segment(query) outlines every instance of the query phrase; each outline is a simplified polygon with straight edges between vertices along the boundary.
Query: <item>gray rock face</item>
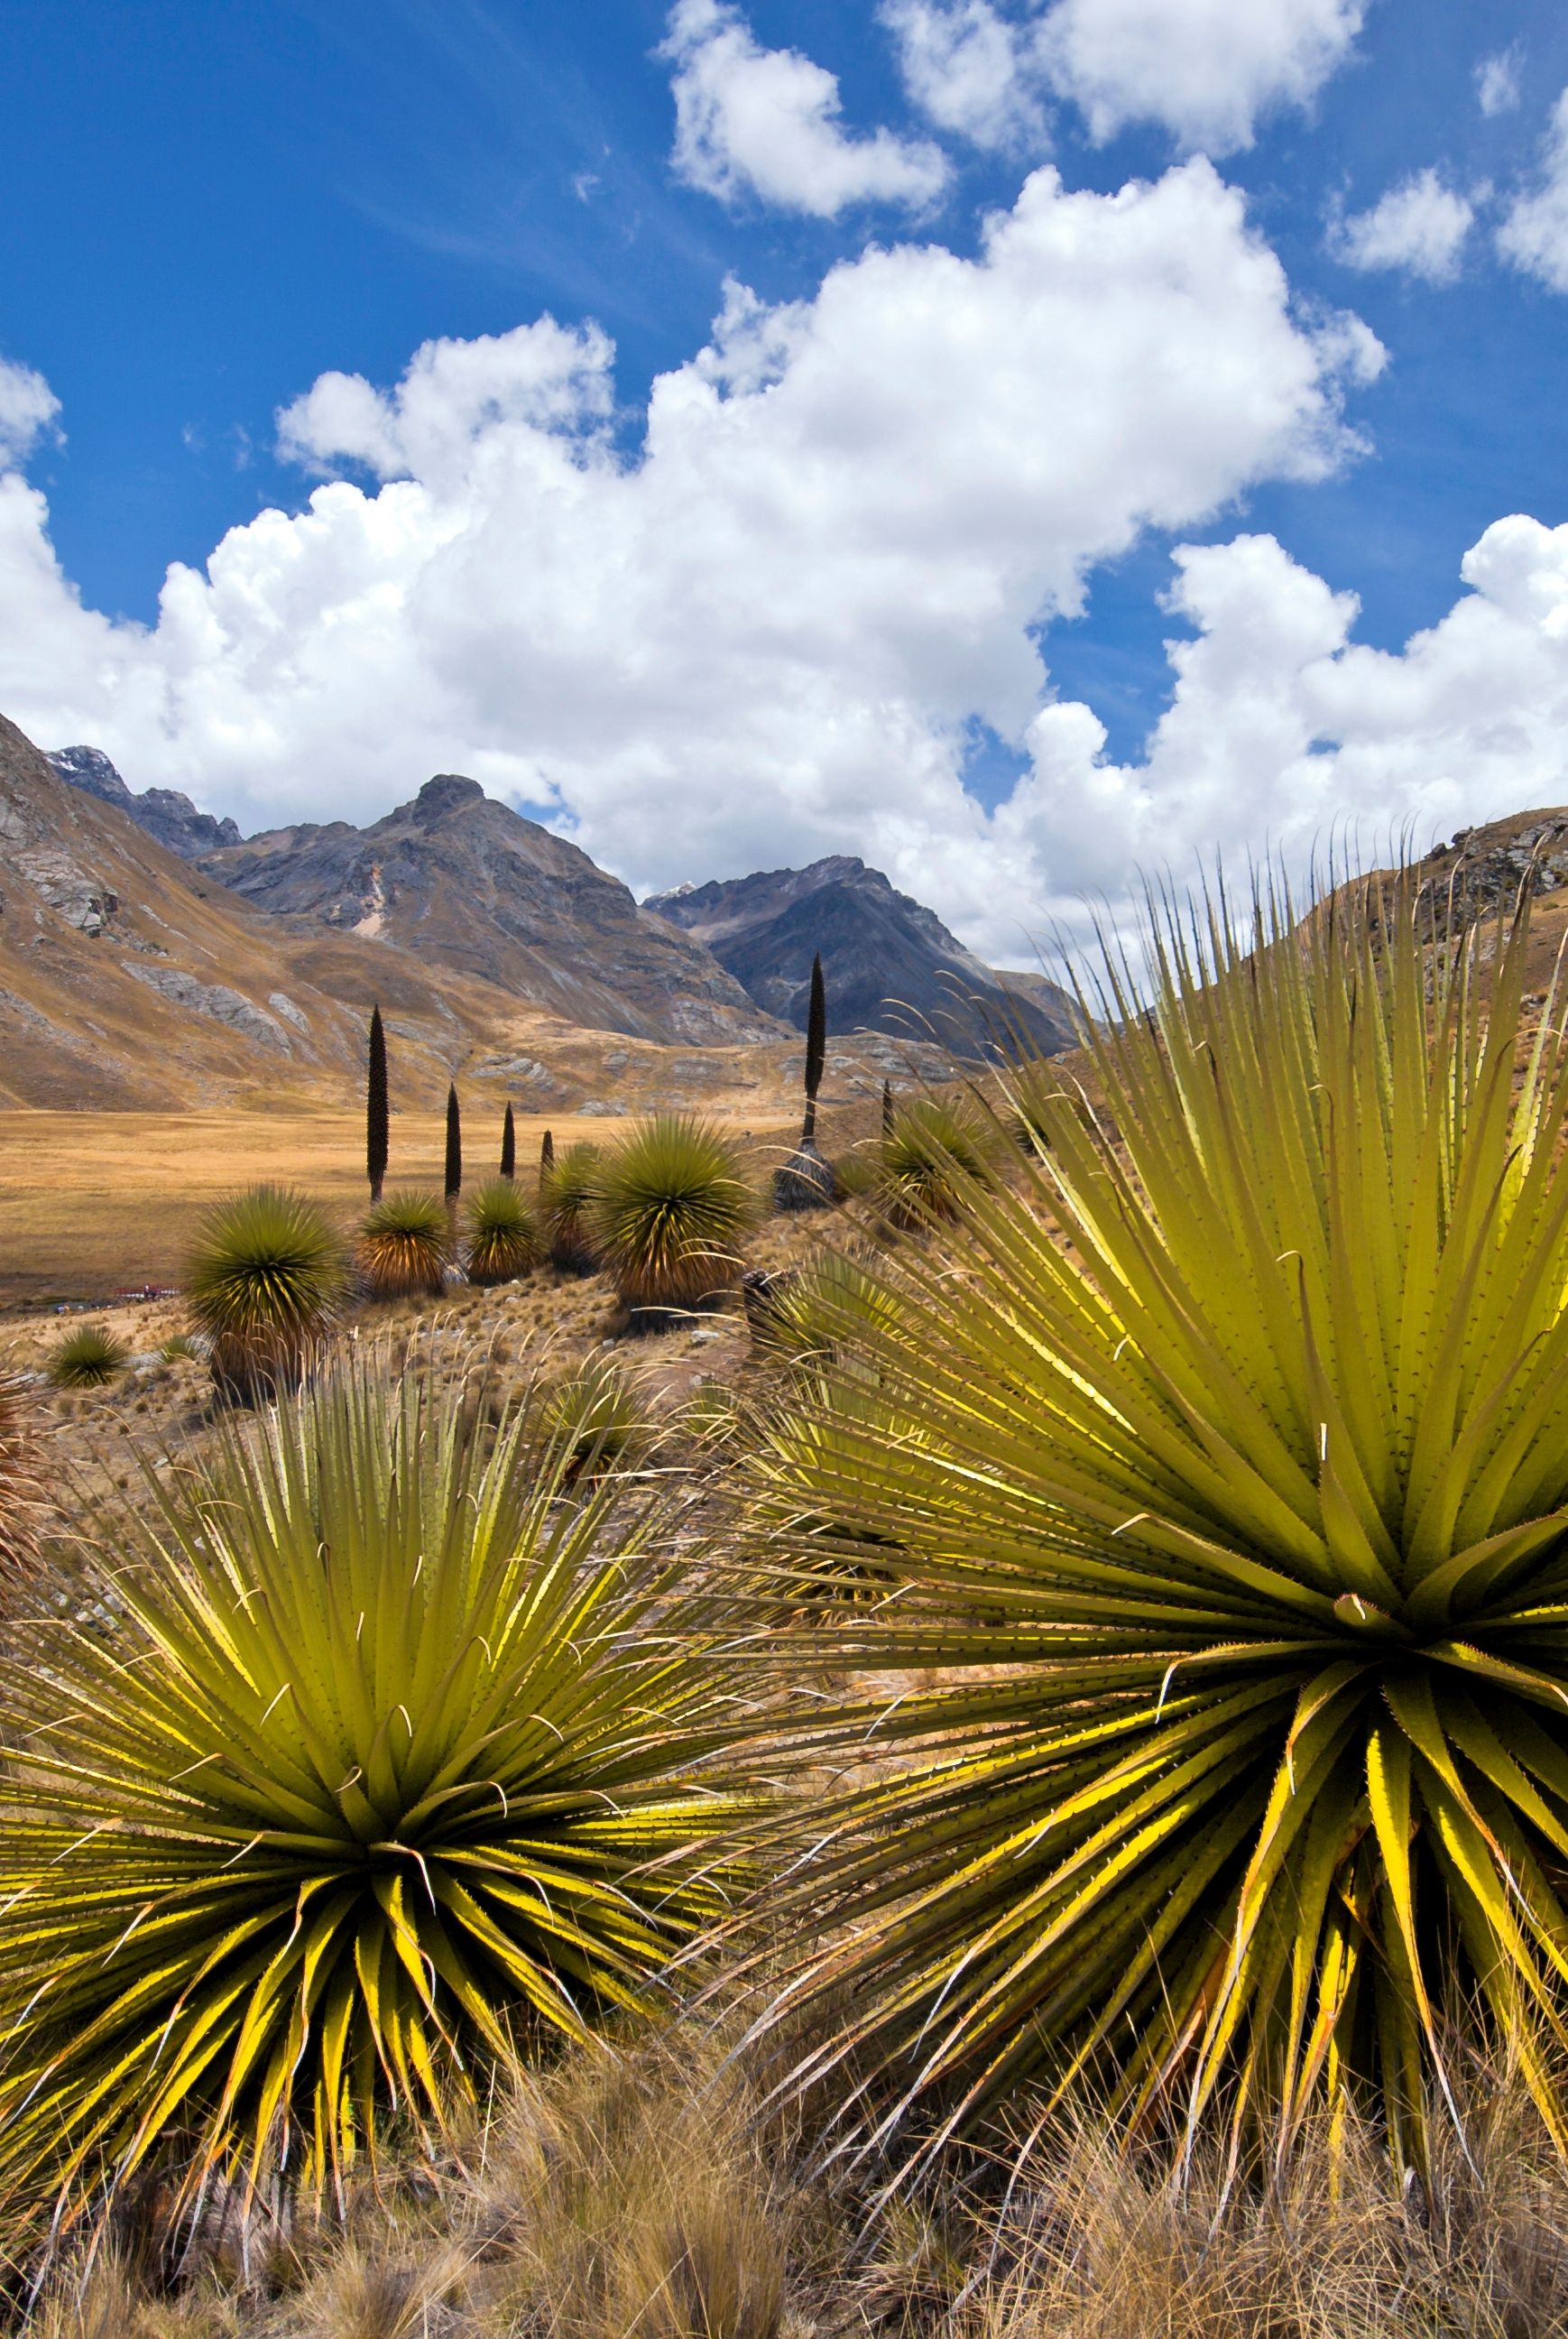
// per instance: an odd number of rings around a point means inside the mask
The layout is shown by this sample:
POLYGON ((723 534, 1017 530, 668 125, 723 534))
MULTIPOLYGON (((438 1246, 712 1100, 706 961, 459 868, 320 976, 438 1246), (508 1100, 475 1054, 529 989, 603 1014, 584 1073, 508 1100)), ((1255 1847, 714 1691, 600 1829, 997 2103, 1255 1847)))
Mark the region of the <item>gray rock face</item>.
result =
POLYGON ((960 1056, 984 1058, 1013 1031, 1040 1052, 1054 1053, 1076 1044, 1076 1015, 1070 995, 1039 977, 999 974, 969 952, 932 913, 854 856, 831 856, 806 867, 676 889, 644 904, 705 943, 756 1002, 802 1031, 806 1028, 812 958, 820 952, 825 977, 829 1032, 867 1030, 935 1039, 960 1056))
POLYGON ((311 918, 329 927, 397 944, 553 1011, 572 1023, 646 1039, 705 1045, 777 1038, 777 1029, 705 946, 637 904, 628 890, 574 845, 486 795, 476 781, 441 774, 425 784, 415 799, 363 830, 343 822, 278 829, 200 856, 200 868, 264 910, 311 918))
POLYGON ((183 858, 192 860, 204 852, 240 842, 240 831, 232 818, 217 818, 198 809, 185 794, 166 788, 150 788, 138 794, 132 792, 106 755, 92 746, 77 745, 52 753, 47 759, 58 774, 73 785, 123 811, 161 844, 183 858))
POLYGON ((233 989, 221 984, 203 983, 186 971, 170 968, 154 968, 123 961, 123 971, 174 1003, 222 1024, 260 1043, 285 1053, 292 1052, 291 1041, 275 1017, 233 989))

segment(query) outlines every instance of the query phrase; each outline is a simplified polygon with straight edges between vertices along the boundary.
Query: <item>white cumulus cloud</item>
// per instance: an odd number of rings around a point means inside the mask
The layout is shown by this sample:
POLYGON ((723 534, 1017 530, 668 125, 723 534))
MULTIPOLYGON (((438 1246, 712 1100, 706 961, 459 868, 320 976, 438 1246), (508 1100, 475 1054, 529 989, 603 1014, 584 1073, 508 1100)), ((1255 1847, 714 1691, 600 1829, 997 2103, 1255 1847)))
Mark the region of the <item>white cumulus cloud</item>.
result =
POLYGON ((1057 824, 989 815, 962 786, 966 742, 977 720, 1021 745, 1050 696, 1038 627, 1081 607, 1088 577, 1147 531, 1204 526, 1258 480, 1322 476, 1352 450, 1341 395, 1381 362, 1376 340, 1353 319, 1303 323, 1279 262, 1210 164, 1199 160, 1109 194, 1066 191, 1053 169, 1036 171, 971 258, 933 244, 877 247, 830 271, 814 298, 774 307, 733 286, 708 347, 655 381, 637 449, 603 428, 613 397, 609 344, 547 319, 483 340, 427 344, 394 389, 329 373, 279 417, 283 445, 311 465, 355 471, 324 480, 298 514, 269 509, 224 536, 203 568, 171 567, 152 630, 84 608, 54 561, 43 498, 14 471, 0 480, 0 706, 47 747, 84 739, 104 746, 133 785, 174 785, 250 827, 338 815, 373 818, 437 769, 464 770, 515 801, 550 804, 590 852, 642 887, 859 851, 985 947, 1008 952, 1100 864, 1082 814, 1103 784, 1085 758, 1082 803, 1057 824))
POLYGON ((1568 92, 1566 88, 1557 101, 1549 130, 1543 142, 1536 184, 1515 196, 1497 231, 1497 244, 1502 255, 1522 271, 1533 275, 1557 291, 1568 291, 1568 92))
POLYGON ((1022 144, 1039 145, 1046 134, 1045 111, 1040 100, 1042 76, 1036 28, 1002 16, 990 0, 883 0, 879 14, 892 35, 905 87, 912 102, 937 125, 984 147, 1004 149, 1022 144))
POLYGON ((997 833, 1041 892, 1069 868, 1078 883, 1121 893, 1131 864, 1190 875, 1196 857, 1228 848, 1233 859, 1267 844, 1299 869, 1348 828, 1364 858, 1385 854, 1404 833, 1420 848, 1460 825, 1563 802, 1568 753, 1568 531, 1518 514, 1494 522, 1462 560, 1466 592, 1436 625, 1415 635, 1400 653, 1381 652, 1352 640, 1358 603, 1298 566, 1269 535, 1178 549, 1170 608, 1198 633, 1169 646, 1176 693, 1138 765, 1107 761, 1103 726, 1080 704, 1047 706, 1031 725, 1032 770, 997 816, 997 833))
POLYGON ((855 203, 873 202, 924 207, 942 192, 949 175, 946 159, 933 144, 901 139, 882 127, 868 135, 852 135, 843 128, 837 78, 798 51, 762 48, 739 10, 724 0, 676 0, 662 53, 673 64, 676 119, 674 167, 690 183, 725 201, 747 193, 777 206, 831 219, 855 203))
POLYGON ((1425 168, 1394 185, 1369 210, 1339 220, 1330 236, 1331 250, 1346 263, 1362 271, 1398 271, 1435 285, 1452 282, 1458 276, 1464 245, 1474 219, 1474 203, 1445 185, 1433 168, 1425 168))
POLYGON ((24 462, 43 436, 57 432, 59 402, 42 374, 26 366, 0 357, 0 468, 24 462))
POLYGON ((1347 57, 1365 15, 1366 0, 1057 0, 1040 28, 1045 57, 1055 86, 1082 108, 1093 136, 1100 141, 1136 121, 1161 123, 1187 148, 1218 155, 1250 146, 1259 117, 1286 105, 1305 105, 1347 57))

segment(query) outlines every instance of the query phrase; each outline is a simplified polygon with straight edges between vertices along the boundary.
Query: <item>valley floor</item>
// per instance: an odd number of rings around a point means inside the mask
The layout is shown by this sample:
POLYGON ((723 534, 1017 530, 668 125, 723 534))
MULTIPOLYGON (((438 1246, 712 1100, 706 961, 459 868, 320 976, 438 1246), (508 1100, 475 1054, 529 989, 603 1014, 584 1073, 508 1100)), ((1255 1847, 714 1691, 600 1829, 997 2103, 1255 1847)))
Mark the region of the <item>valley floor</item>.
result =
MULTIPOLYGON (((261 1181, 295 1184, 349 1216, 365 1204, 363 1110, 271 1111, 261 1095, 252 1108, 178 1113, 0 1111, 0 1313, 51 1306, 59 1300, 103 1303, 123 1287, 173 1285, 197 1223, 213 1201, 239 1186, 261 1181)), ((440 1184, 445 1122, 435 1111, 393 1115, 389 1186, 440 1184)), ((550 1128, 557 1150, 580 1139, 607 1140, 629 1125, 619 1116, 518 1116, 518 1156, 523 1171, 537 1159, 544 1130, 550 1128)), ((494 1173, 500 1144, 499 1110, 482 1125, 465 1120, 465 1169, 470 1185, 494 1173)), ((725 1122, 768 1153, 799 1120, 794 1110, 725 1122)))

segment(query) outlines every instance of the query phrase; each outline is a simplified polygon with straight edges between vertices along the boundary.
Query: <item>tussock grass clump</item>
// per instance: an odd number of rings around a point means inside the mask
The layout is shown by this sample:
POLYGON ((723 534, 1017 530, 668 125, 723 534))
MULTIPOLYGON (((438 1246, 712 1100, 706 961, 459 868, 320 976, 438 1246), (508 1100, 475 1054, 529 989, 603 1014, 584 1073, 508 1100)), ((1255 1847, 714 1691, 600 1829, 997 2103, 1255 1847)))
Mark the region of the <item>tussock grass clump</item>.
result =
POLYGON ((371 1352, 251 1426, 224 1425, 213 1456, 148 1483, 154 1507, 104 1520, 103 1598, 121 1624, 55 1631, 12 1666, 7 1705, 29 1742, 28 1775, 0 1791, 0 2188, 15 2211, 157 2170, 186 2202, 212 2177, 321 2186, 349 2169, 389 2124, 434 2131, 482 2085, 487 2065, 549 2035, 580 2040, 605 2010, 637 2004, 650 1975, 725 1902, 725 1870, 708 1845, 739 1816, 733 1761, 710 1782, 703 1766, 735 1737, 738 1707, 690 1575, 660 1554, 666 1525, 645 1491, 630 1513, 613 1478, 564 1504, 565 1456, 536 1454, 527 1407, 490 1412, 463 1383, 396 1385, 371 1352))
POLYGON ((295 1387, 320 1356, 347 1294, 347 1270, 341 1240, 328 1216, 305 1196, 292 1189, 259 1184, 221 1203, 204 1219, 183 1277, 187 1299, 198 1328, 209 1337, 211 1373, 221 1395, 250 1401, 295 1387))
POLYGON ((44 1366, 50 1381, 61 1389, 80 1390, 101 1388, 118 1377, 129 1366, 131 1352, 127 1345, 102 1325, 84 1324, 64 1336, 50 1351, 44 1366))
POLYGON ((974 1190, 991 1182, 998 1149, 997 1132, 974 1108, 925 1096, 899 1105, 882 1146, 878 1174, 872 1190, 889 1226, 911 1230, 957 1217, 974 1190))
POLYGON ((46 1426, 28 1382, 21 1375, 0 1371, 0 1574, 28 1570, 37 1557, 40 1538, 52 1510, 46 1490, 48 1480, 45 1448, 46 1426))
POLYGON ((467 1205, 468 1272, 471 1283, 486 1287, 501 1284, 527 1271, 536 1261, 539 1249, 539 1234, 535 1214, 511 1178, 504 1175, 478 1188, 467 1205))
POLYGON ((590 1224, 590 1212, 602 1159, 598 1146, 586 1140, 567 1148, 560 1155, 542 1155, 539 1181, 540 1211, 551 1264, 567 1273, 587 1275, 596 1271, 600 1263, 590 1224))
POLYGON ((688 1115, 668 1115, 655 1119, 632 1133, 603 1159, 595 1184, 589 1216, 597 1250, 624 1305, 635 1310, 690 1308, 736 1284, 741 1264, 735 1246, 760 1216, 756 1197, 742 1175, 735 1150, 715 1128, 688 1115))
POLYGON ((1568 2052, 1568 1023, 1549 996, 1518 1070, 1530 910, 1426 949, 1409 877, 1342 890, 1297 929, 1287 901, 1264 897, 1239 926, 1223 901, 1184 917, 1157 903, 1149 1009, 1114 961, 1089 1045, 1114 1142, 1070 1095, 1040 1098, 1048 1150, 969 1203, 959 1229, 901 1256, 897 1326, 867 1325, 796 1406, 797 1432, 757 1458, 764 1501, 898 1553, 899 1594, 873 1625, 847 1622, 837 1654, 856 1688, 794 1742, 802 1762, 855 1762, 874 1732, 888 1768, 810 1810, 812 1856, 768 1913, 809 1940, 775 2007, 843 2010, 809 2070, 847 2058, 946 2124, 975 2122, 1031 2077, 1060 2085, 1089 2064, 1115 2073, 1114 2108, 1280 2166, 1311 2118, 1364 2107, 1385 2125, 1396 2167, 1430 2160, 1429 2105, 1452 2096, 1445 2008, 1469 2009, 1455 2033, 1504 2041, 1564 2149, 1568 2118, 1548 2058, 1568 2052))
POLYGON ((357 1246, 357 1262, 368 1290, 375 1299, 441 1296, 451 1245, 450 1218, 444 1200, 431 1194, 407 1189, 395 1190, 375 1205, 362 1221, 357 1246))
POLYGON ((749 2089, 702 2034, 668 2031, 619 2050, 604 2046, 575 2058, 546 2079, 524 2074, 499 2105, 487 2137, 477 2205, 481 2226, 502 2237, 493 2271, 474 2295, 488 2332, 547 2329, 567 2339, 776 2339, 784 2324, 792 2170, 758 2121, 749 2089))

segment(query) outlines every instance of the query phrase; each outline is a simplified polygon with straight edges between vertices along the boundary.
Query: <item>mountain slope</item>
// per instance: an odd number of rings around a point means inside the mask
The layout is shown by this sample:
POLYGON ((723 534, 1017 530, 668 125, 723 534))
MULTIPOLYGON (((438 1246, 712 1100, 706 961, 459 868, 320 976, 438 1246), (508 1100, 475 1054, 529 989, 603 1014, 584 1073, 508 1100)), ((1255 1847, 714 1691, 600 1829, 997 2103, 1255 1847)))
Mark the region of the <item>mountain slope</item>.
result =
MULTIPOLYGON (((359 1082, 370 1004, 379 996, 403 1032, 402 1073, 409 1096, 447 1081, 449 1039, 468 1002, 456 982, 448 998, 411 962, 387 964, 364 946, 326 988, 310 963, 311 942, 254 912, 153 841, 127 812, 67 782, 15 725, 0 716, 0 1102, 64 1108, 172 1109, 261 1092, 281 1101, 351 1095, 359 1082)), ((479 1022, 502 1029, 493 1009, 479 1022)))
POLYGON ((802 869, 759 873, 651 897, 646 905, 704 943, 758 1004, 801 1030, 805 1029, 812 956, 823 956, 831 1032, 864 1029, 902 1033, 928 1031, 961 1056, 983 1057, 1002 1033, 1016 1030, 1042 1052, 1054 1053, 1074 1044, 1075 1021, 1070 995, 1038 976, 1001 976, 965 948, 930 910, 893 888, 885 876, 853 856, 831 856, 802 869))
POLYGON ((182 858, 193 859, 205 851, 239 842, 241 834, 234 821, 199 811, 188 796, 175 790, 155 787, 133 794, 104 753, 92 746, 77 745, 49 754, 46 759, 63 779, 123 811, 158 843, 182 858))
MULTIPOLYGON (((797 1108, 803 1052, 796 1036, 759 1014, 699 947, 638 913, 633 929, 648 926, 665 968, 694 963, 703 982, 742 1000, 735 1021, 766 1036, 737 1044, 697 1046, 587 1027, 441 963, 414 928, 411 946, 253 905, 155 843, 125 807, 67 782, 16 727, 0 717, 0 1108, 164 1112, 240 1104, 284 1115, 324 1105, 360 1108, 370 1009, 381 1004, 390 1042, 393 1112, 438 1110, 452 1080, 482 1130, 510 1102, 535 1117, 705 1107, 749 1118, 797 1108)), ((932 1074, 925 1051, 872 1041, 830 1051, 829 1085, 841 1096, 874 1091, 886 1073, 907 1081, 932 1074)))
POLYGON ((490 799, 472 779, 444 774, 428 782, 415 798, 362 831, 346 823, 279 829, 202 855, 200 867, 261 909, 305 917, 321 926, 416 950, 422 960, 455 969, 584 1026, 685 1044, 727 1044, 779 1038, 778 1031, 705 950, 637 905, 629 892, 573 844, 490 799))

